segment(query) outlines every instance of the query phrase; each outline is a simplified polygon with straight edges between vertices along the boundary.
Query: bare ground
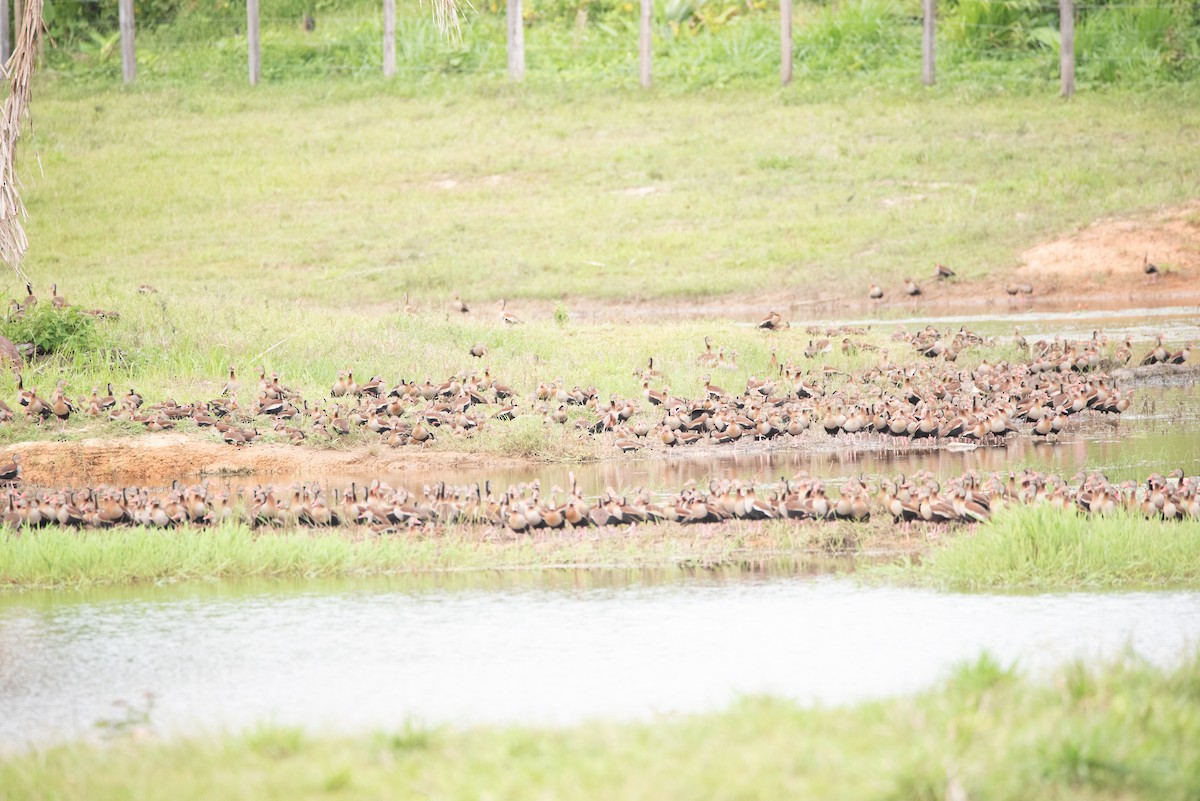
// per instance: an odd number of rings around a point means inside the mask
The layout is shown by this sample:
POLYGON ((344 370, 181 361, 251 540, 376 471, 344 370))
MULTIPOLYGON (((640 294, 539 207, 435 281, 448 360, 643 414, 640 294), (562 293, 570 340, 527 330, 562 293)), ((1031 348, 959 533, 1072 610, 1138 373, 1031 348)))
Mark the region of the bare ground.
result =
POLYGON ((159 433, 119 439, 86 439, 75 442, 30 442, 14 444, 9 451, 21 454, 24 480, 32 484, 57 485, 75 481, 159 484, 177 477, 183 479, 204 476, 232 476, 248 474, 322 476, 333 474, 396 473, 470 467, 507 467, 528 464, 528 460, 499 457, 490 454, 388 449, 375 447, 334 450, 278 444, 263 444, 240 448, 180 433, 159 433))
POLYGON ((1057 291, 1085 294, 1092 290, 1135 295, 1173 293, 1181 289, 1200 293, 1200 200, 1182 206, 1160 209, 1142 216, 1102 219, 1081 230, 1031 248, 1023 254, 1023 263, 1017 272, 1018 277, 1057 291), (1163 273, 1157 278, 1147 278, 1142 269, 1145 259, 1159 266, 1163 273))

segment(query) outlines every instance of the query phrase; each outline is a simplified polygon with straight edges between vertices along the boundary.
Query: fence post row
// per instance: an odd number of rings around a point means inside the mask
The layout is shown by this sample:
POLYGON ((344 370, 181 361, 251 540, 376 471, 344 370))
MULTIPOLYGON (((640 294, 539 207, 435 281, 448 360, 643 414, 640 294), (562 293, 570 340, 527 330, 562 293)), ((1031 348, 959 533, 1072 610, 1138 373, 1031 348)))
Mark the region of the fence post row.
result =
POLYGON ((395 75, 396 69, 396 38, 395 34, 396 16, 396 7, 395 0, 384 0, 383 5, 384 14, 383 49, 383 72, 385 77, 391 77, 395 75))
POLYGON ((648 88, 652 81, 652 26, 653 0, 641 0, 640 5, 639 28, 639 73, 640 85, 644 88, 648 88))
POLYGON ((793 0, 780 0, 781 64, 781 84, 786 86, 793 80, 793 0))
POLYGON ((247 0, 248 65, 250 85, 255 86, 259 82, 261 70, 261 61, 259 33, 259 0, 247 0))
POLYGON ((506 15, 508 63, 509 77, 515 81, 523 80, 525 73, 525 59, 523 13, 521 0, 508 0, 506 15))
MULTIPOLYGON (((1075 87, 1074 0, 1059 0, 1060 20, 1060 71, 1061 93, 1064 98, 1073 97, 1075 87)), ((517 82, 523 80, 525 73, 524 27, 521 0, 507 0, 507 48, 509 77, 517 82)), ((123 83, 132 83, 136 76, 134 0, 118 0, 123 83)), ((936 83, 936 22, 937 0, 923 0, 922 55, 922 83, 928 87, 936 83)), ((653 0, 640 0, 639 41, 639 75, 642 88, 652 84, 652 26, 653 0)), ((780 0, 781 85, 789 85, 794 75, 793 23, 793 0, 780 0)), ((0 65, 5 65, 12 54, 13 38, 20 29, 23 0, 12 0, 11 26, 8 0, 0 0, 0 65)), ((250 85, 258 85, 261 73, 259 22, 259 0, 247 0, 248 65, 250 85)), ((396 0, 383 0, 383 74, 391 78, 396 72, 396 0)))
POLYGON ((119 23, 121 46, 122 76, 125 84, 133 83, 136 75, 135 30, 134 9, 133 0, 119 0, 119 23))
POLYGON ((925 86, 931 86, 935 83, 936 77, 935 41, 936 35, 936 0, 923 0, 922 70, 922 81, 925 86))
POLYGON ((1074 0, 1060 0, 1060 71, 1061 93, 1064 98, 1069 98, 1073 96, 1075 88, 1075 58, 1074 35, 1074 0))

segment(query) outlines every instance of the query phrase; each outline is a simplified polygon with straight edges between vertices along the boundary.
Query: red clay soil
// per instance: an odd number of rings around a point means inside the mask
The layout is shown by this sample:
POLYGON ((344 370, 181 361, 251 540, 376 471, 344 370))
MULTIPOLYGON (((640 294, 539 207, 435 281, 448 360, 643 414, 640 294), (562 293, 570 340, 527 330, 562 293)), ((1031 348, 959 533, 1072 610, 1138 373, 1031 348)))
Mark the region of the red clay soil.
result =
POLYGON ((262 444, 241 448, 185 434, 170 432, 116 439, 88 439, 72 442, 31 442, 15 444, 7 451, 21 454, 22 480, 33 484, 54 486, 85 481, 156 485, 167 484, 174 479, 255 474, 312 478, 329 475, 387 474, 469 467, 511 467, 528 462, 481 453, 460 453, 387 448, 376 446, 340 450, 278 444, 262 444))

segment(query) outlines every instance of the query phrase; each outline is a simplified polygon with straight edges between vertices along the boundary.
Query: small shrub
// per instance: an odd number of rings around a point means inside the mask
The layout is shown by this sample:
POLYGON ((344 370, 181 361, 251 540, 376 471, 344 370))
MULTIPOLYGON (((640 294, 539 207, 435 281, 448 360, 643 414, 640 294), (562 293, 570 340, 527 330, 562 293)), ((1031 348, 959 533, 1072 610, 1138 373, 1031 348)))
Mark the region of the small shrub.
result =
POLYGON ((47 355, 61 355, 71 358, 94 354, 111 349, 110 338, 99 330, 95 318, 84 313, 75 307, 57 308, 48 303, 40 303, 26 310, 20 317, 6 318, 0 328, 1 332, 19 346, 30 345, 28 356, 47 355))

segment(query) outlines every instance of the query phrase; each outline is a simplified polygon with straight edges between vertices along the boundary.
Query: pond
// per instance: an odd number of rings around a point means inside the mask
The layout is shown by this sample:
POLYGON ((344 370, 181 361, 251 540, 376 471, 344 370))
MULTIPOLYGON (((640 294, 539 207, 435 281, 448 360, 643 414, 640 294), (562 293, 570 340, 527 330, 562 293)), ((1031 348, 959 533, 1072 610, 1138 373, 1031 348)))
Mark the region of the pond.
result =
POLYGON ((225 584, 111 589, 85 593, 31 593, 0 598, 0 748, 97 734, 99 724, 119 725, 132 711, 145 715, 160 733, 237 728, 267 722, 338 731, 401 727, 407 722, 566 724, 590 718, 632 718, 721 708, 741 695, 768 693, 808 703, 835 704, 920 690, 985 651, 1035 673, 1073 658, 1102 659, 1130 649, 1156 662, 1169 663, 1200 638, 1200 592, 1185 591, 1019 595, 957 595, 919 589, 865 586, 845 578, 757 575, 738 572, 644 574, 554 571, 335 582, 225 584))

